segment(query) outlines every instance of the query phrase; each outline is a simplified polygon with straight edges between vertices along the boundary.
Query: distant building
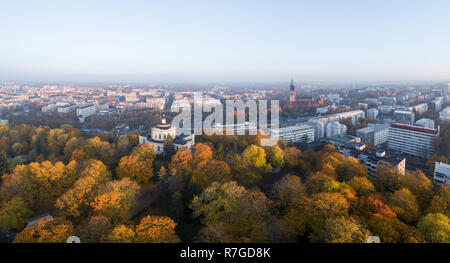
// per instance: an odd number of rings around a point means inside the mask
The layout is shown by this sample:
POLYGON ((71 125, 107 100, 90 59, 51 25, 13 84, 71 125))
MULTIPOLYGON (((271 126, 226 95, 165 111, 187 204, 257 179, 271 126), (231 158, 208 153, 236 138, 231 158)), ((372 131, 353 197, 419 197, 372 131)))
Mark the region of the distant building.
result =
POLYGON ((386 105, 379 105, 378 108, 379 112, 383 114, 390 114, 392 112, 393 108, 392 106, 386 105))
POLYGON ((424 118, 421 119, 417 121, 416 122, 416 126, 427 127, 425 128, 430 128, 434 129, 435 127, 435 121, 430 119, 424 118))
POLYGON ((422 114, 427 111, 428 111, 428 105, 427 103, 423 103, 421 104, 420 104, 413 106, 413 110, 418 113, 421 114, 422 114))
POLYGON ((9 120, 5 119, 0 119, 0 124, 9 124, 9 120))
POLYGON ((443 121, 450 121, 450 107, 448 107, 446 108, 439 113, 439 119, 443 121))
POLYGON ((311 119, 306 122, 306 123, 314 128, 314 137, 315 141, 317 141, 325 137, 326 127, 326 123, 327 122, 316 119, 311 119))
POLYGON ((369 109, 368 109, 366 113, 368 119, 376 120, 379 113, 379 111, 377 109, 373 108, 369 109))
POLYGON ((96 110, 95 105, 93 104, 82 104, 84 105, 79 105, 76 110, 76 113, 77 117, 82 118, 87 118, 95 114, 96 110))
POLYGON ((433 129, 416 126, 409 125, 398 123, 392 123, 389 129, 388 146, 389 149, 408 154, 420 157, 431 158, 434 153, 434 143, 439 134, 437 129, 433 129))
POLYGON ((411 124, 414 124, 415 118, 414 120, 415 115, 414 113, 409 111, 395 110, 394 113, 394 121, 401 123, 413 125, 411 124))
POLYGON ((75 111, 76 105, 74 104, 71 104, 63 106, 57 108, 58 113, 69 113, 75 111))
POLYGON ((277 129, 272 129, 270 133, 271 136, 278 136, 278 137, 283 139, 285 143, 302 143, 306 144, 314 142, 314 129, 311 125, 302 124, 300 125, 290 126, 277 129))
POLYGON ((291 80, 290 86, 289 99, 290 103, 292 103, 296 101, 296 93, 295 86, 292 78, 291 80))
POLYGON ((441 185, 446 183, 450 183, 450 164, 446 164, 441 162, 435 162, 434 177, 434 179, 437 185, 441 185))
POLYGON ((342 152, 343 147, 348 144, 354 142, 360 143, 361 141, 362 140, 358 137, 347 135, 337 135, 326 139, 327 142, 331 144, 337 149, 342 152))
POLYGON ((384 105, 392 106, 396 105, 396 98, 394 97, 379 97, 379 99, 382 103, 384 105))
POLYGON ((312 126, 314 127, 315 135, 315 140, 317 141, 326 137, 327 124, 333 122, 339 122, 340 120, 347 119, 351 119, 353 124, 357 124, 358 120, 365 117, 365 115, 364 111, 360 110, 353 110, 355 111, 351 111, 334 114, 328 115, 312 118, 307 121, 307 124, 312 126))
POLYGON ((338 122, 330 122, 332 123, 328 123, 326 127, 326 134, 327 138, 338 135, 346 135, 347 133, 347 129, 346 125, 344 125, 338 122))
POLYGON ((359 106, 364 109, 366 110, 368 108, 368 104, 366 103, 358 103, 358 107, 359 106))
POLYGON ((164 144, 166 140, 169 136, 173 139, 173 143, 175 150, 179 150, 181 148, 189 148, 193 147, 195 143, 195 139, 194 135, 185 136, 178 136, 176 127, 172 126, 171 124, 167 123, 165 117, 163 117, 161 123, 157 125, 151 129, 151 134, 146 134, 142 136, 139 136, 139 144, 148 143, 154 147, 156 154, 164 154, 164 144))
POLYGON ((320 107, 316 108, 316 113, 319 114, 324 114, 328 112, 329 108, 329 106, 324 106, 326 107, 320 107))
POLYGON ((444 102, 444 98, 443 97, 440 97, 436 98, 437 99, 431 101, 431 106, 434 111, 440 111, 442 108, 442 106, 444 102))

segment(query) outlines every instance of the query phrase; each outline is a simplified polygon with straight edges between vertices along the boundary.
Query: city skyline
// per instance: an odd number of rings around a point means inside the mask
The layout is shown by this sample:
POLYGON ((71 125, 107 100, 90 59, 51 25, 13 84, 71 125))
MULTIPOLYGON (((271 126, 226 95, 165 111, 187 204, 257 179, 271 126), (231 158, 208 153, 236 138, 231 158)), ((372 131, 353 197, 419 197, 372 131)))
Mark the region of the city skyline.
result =
POLYGON ((5 38, 0 45, 0 80, 32 81, 123 82, 241 82, 245 81, 272 82, 286 81, 291 78, 301 81, 450 81, 450 55, 446 50, 450 37, 446 32, 450 22, 448 1, 405 1, 366 3, 322 1, 316 3, 301 1, 258 1, 211 3, 207 1, 184 2, 172 0, 170 5, 165 1, 132 1, 125 6, 118 1, 84 1, 57 3, 50 1, 20 1, 8 2, 0 2, 0 7, 4 12, 0 32, 5 38))

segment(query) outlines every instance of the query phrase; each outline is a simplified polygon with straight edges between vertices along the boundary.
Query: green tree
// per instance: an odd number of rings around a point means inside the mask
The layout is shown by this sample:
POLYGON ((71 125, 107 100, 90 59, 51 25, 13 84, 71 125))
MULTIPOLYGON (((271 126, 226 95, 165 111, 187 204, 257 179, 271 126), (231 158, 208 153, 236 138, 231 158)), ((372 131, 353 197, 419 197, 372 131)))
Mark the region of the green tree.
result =
POLYGON ((382 243, 421 243, 425 242, 425 238, 423 236, 415 227, 409 226, 402 222, 398 219, 394 217, 385 217, 379 214, 373 214, 367 221, 369 228, 374 235, 379 236, 382 243))
POLYGON ((354 176, 349 182, 348 180, 348 185, 353 189, 355 190, 359 197, 360 196, 361 196, 373 193, 375 192, 375 187, 370 180, 366 177, 354 176))
POLYGON ((23 152, 23 147, 22 143, 17 142, 15 143, 11 146, 11 149, 14 154, 14 155, 18 156, 19 155, 23 152))
POLYGON ((450 187, 447 183, 447 185, 442 185, 438 188, 437 193, 433 198, 427 211, 429 213, 440 213, 445 215, 450 218, 450 187))
POLYGON ((269 158, 269 162, 273 168, 279 168, 284 166, 284 153, 277 144, 276 146, 272 147, 271 151, 270 149, 268 160, 269 158))
POLYGON ((265 166, 266 166, 266 154, 263 148, 260 147, 255 145, 251 145, 245 149, 242 155, 243 160, 247 162, 249 164, 257 168, 261 168, 265 166))
POLYGON ((390 199, 390 203, 393 211, 397 214, 400 219, 409 224, 415 224, 420 216, 420 210, 415 196, 406 188, 401 189, 394 192, 390 199))
POLYGON ((0 179, 3 174, 11 172, 10 171, 10 161, 7 155, 6 155, 5 151, 0 151, 0 179))
POLYGON ((418 230, 423 233, 427 241, 434 243, 450 243, 450 219, 446 216, 440 213, 434 214, 431 213, 421 218, 418 224, 418 230))
POLYGON ((16 230, 20 230, 26 225, 28 218, 32 215, 32 211, 28 208, 25 202, 19 197, 15 197, 7 202, 3 203, 0 207, 0 229, 5 231, 16 230))
POLYGON ((376 187, 377 191, 384 193, 392 193, 400 189, 401 189, 400 176, 402 176, 399 172, 394 166, 390 165, 378 165, 377 168, 376 183, 376 187))

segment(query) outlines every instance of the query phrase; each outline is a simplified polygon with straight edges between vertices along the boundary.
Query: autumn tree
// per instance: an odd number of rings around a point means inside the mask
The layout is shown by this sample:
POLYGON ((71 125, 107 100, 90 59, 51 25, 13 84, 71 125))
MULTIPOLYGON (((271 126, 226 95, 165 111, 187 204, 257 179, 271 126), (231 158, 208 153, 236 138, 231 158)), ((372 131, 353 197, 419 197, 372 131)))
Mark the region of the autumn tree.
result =
POLYGON ((176 224, 173 220, 168 217, 160 216, 162 217, 154 216, 147 216, 142 218, 139 225, 136 226, 136 238, 137 242, 146 243, 174 243, 179 241, 179 239, 175 232, 175 228, 176 224))
POLYGON ((117 226, 111 231, 104 241, 110 243, 131 243, 135 242, 136 235, 133 229, 133 228, 130 227, 122 224, 117 226))
POLYGON ((98 194, 102 185, 111 180, 112 177, 106 166, 101 161, 89 160, 86 164, 80 175, 80 179, 76 181, 73 187, 56 200, 56 205, 57 211, 63 216, 72 219, 79 219, 87 216, 90 210, 90 204, 98 194))
POLYGON ((120 161, 117 167, 117 176, 120 178, 124 178, 126 177, 131 179, 139 184, 144 184, 148 182, 153 176, 153 161, 155 157, 155 153, 152 147, 148 144, 142 144, 133 151, 131 155, 123 157, 120 161))
POLYGON ((269 214, 270 202, 263 193, 257 190, 250 191, 239 185, 235 182, 230 182, 223 184, 215 182, 206 189, 201 195, 195 196, 191 203, 191 207, 194 211, 193 216, 200 219, 203 224, 207 227, 218 223, 223 223, 230 233, 234 242, 251 242, 262 241, 266 239, 267 229, 265 220, 269 214))
POLYGON ((298 198, 305 193, 305 188, 301 181, 299 177, 290 174, 286 174, 288 175, 283 176, 280 180, 273 185, 271 194, 272 198, 279 202, 282 209, 286 209, 294 200, 298 198))
POLYGON ((333 181, 333 178, 329 176, 325 175, 321 173, 315 173, 308 176, 305 184, 307 193, 310 194, 318 193, 322 191, 323 187, 323 185, 327 182, 333 181))
POLYGON ((356 176, 363 177, 367 177, 367 171, 366 167, 362 164, 359 163, 356 159, 352 157, 348 157, 340 164, 336 166, 337 179, 340 181, 347 181, 351 179, 352 177, 356 176))
POLYGON ((348 212, 349 204, 347 200, 342 194, 338 193, 318 193, 311 196, 311 202, 307 205, 306 210, 307 215, 310 223, 313 228, 319 227, 323 222, 324 219, 334 217, 343 216, 347 216, 348 212))
POLYGON ((410 172, 406 173, 406 175, 399 178, 401 185, 411 191, 411 193, 415 196, 422 212, 428 207, 431 200, 433 196, 433 186, 431 181, 421 170, 417 170, 414 172, 410 172))
POLYGON ((200 161, 196 166, 192 172, 192 181, 196 186, 198 193, 213 182, 219 182, 223 183, 231 180, 231 170, 226 162, 212 159, 208 160, 200 161))
POLYGON ((135 205, 137 196, 139 190, 139 186, 134 182, 127 178, 123 178, 122 180, 118 181, 112 181, 107 183, 103 190, 101 188, 101 194, 96 197, 91 204, 93 211, 95 214, 104 216, 108 218, 115 224, 123 223, 126 222, 130 215, 129 215, 131 208, 135 205))
POLYGON ((365 243, 371 232, 367 230, 363 223, 362 223, 354 217, 346 217, 340 216, 338 217, 333 217, 325 219, 323 227, 318 228, 309 235, 311 241, 314 242, 339 243, 365 243))
POLYGON ((377 166, 376 177, 376 187, 377 191, 384 193, 392 193, 400 189, 401 188, 400 177, 402 176, 400 173, 394 166, 385 164, 387 165, 379 165, 377 166))
POLYGON ((67 239, 71 236, 75 234, 75 230, 72 225, 70 221, 59 218, 47 218, 49 219, 44 219, 37 222, 33 225, 25 228, 14 237, 14 243, 66 243, 67 239))
POLYGON ((108 218, 104 216, 91 216, 88 221, 80 225, 78 232, 79 236, 83 243, 99 243, 107 239, 107 235, 111 232, 113 228, 112 224, 108 218))
POLYGON ((172 156, 171 161, 169 165, 169 171, 174 171, 173 175, 179 177, 177 178, 182 178, 184 174, 186 171, 190 171, 191 167, 190 166, 191 162, 193 159, 193 157, 191 149, 187 148, 182 148, 178 151, 172 156))
POLYGON ((413 226, 409 226, 402 222, 398 219, 394 217, 385 217, 379 214, 373 214, 367 221, 369 228, 373 234, 380 237, 381 242, 386 243, 420 243, 425 242, 425 239, 421 233, 413 226))
POLYGON ((298 167, 301 161, 301 156, 302 152, 296 148, 294 147, 287 147, 284 151, 284 159, 285 163, 288 167, 292 169, 298 167))
POLYGON ((367 219, 371 217, 376 214, 385 217, 390 218, 394 218, 398 215, 384 202, 380 196, 376 195, 367 195, 359 198, 354 212, 357 215, 367 218, 367 219))

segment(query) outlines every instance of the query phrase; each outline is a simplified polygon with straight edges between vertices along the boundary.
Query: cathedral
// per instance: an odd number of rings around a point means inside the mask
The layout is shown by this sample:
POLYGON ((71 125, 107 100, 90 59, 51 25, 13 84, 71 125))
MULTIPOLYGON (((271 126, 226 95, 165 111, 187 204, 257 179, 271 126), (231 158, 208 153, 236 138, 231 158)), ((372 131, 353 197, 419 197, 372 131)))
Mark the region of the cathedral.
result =
POLYGON ((294 83, 293 79, 291 79, 290 90, 289 95, 289 99, 290 103, 294 103, 296 100, 296 92, 294 83))
POLYGON ((166 123, 166 118, 163 116, 160 124, 159 124, 152 128, 150 134, 144 134, 141 136, 139 136, 139 144, 148 143, 152 145, 157 155, 158 154, 164 154, 164 143, 169 136, 173 139, 173 144, 177 152, 181 148, 189 148, 193 147, 195 143, 195 139, 194 135, 177 135, 177 129, 169 123, 166 123))

